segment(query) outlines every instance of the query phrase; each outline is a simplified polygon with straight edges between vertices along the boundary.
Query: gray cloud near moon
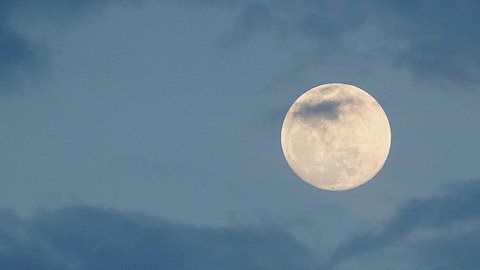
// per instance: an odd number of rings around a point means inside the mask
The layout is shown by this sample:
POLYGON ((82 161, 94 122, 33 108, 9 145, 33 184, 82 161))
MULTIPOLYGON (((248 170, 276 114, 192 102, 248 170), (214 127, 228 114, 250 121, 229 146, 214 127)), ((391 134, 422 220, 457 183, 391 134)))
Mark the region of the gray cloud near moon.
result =
POLYGON ((306 120, 313 118, 318 119, 334 120, 338 118, 341 112, 340 109, 343 105, 348 104, 358 104, 359 101, 351 98, 339 98, 337 99, 327 100, 314 104, 306 104, 308 103, 299 104, 300 106, 296 110, 294 116, 302 118, 306 120))
POLYGON ((330 101, 321 102, 313 105, 309 104, 303 104, 295 113, 295 117, 300 117, 305 119, 312 118, 322 118, 326 119, 333 120, 337 118, 339 113, 339 108, 343 101, 337 100, 328 100, 330 101))
POLYGON ((402 257, 402 260, 410 260, 423 269, 458 269, 471 270, 478 269, 480 259, 477 254, 480 249, 480 211, 478 207, 480 203, 480 180, 475 180, 456 188, 444 195, 427 199, 417 199, 409 201, 399 208, 394 217, 382 227, 366 232, 361 233, 346 240, 338 247, 326 265, 327 269, 340 265, 346 261, 362 258, 368 258, 373 261, 391 252, 410 254, 411 258, 402 257))
POLYGON ((337 55, 348 54, 353 56, 369 58, 368 65, 379 59, 390 61, 390 65, 408 70, 412 76, 420 82, 437 85, 442 83, 459 84, 465 87, 474 85, 479 82, 480 68, 480 48, 477 44, 480 40, 480 31, 477 27, 480 23, 480 2, 472 0, 459 2, 451 1, 400 1, 396 0, 382 1, 315 1, 311 0, 291 1, 267 1, 245 4, 238 33, 244 37, 246 32, 251 36, 256 32, 266 30, 277 33, 281 36, 293 36, 290 41, 302 37, 314 44, 314 49, 306 54, 305 61, 322 62, 326 55, 337 55), (370 27, 372 23, 376 25, 372 33, 376 42, 361 51, 355 48, 355 42, 351 42, 347 37, 370 27))

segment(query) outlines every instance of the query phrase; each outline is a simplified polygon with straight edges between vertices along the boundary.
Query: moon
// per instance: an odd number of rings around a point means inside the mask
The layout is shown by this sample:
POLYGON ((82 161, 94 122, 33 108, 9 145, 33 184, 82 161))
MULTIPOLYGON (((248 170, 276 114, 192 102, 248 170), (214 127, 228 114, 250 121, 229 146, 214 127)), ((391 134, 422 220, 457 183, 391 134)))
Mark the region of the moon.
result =
POLYGON ((371 180, 382 168, 387 158, 390 149, 391 139, 390 125, 387 117, 381 106, 373 97, 363 90, 355 86, 341 83, 331 83, 315 87, 306 92, 295 101, 286 114, 281 131, 281 144, 284 155, 290 167, 302 180, 320 189, 336 191, 353 189, 371 180))

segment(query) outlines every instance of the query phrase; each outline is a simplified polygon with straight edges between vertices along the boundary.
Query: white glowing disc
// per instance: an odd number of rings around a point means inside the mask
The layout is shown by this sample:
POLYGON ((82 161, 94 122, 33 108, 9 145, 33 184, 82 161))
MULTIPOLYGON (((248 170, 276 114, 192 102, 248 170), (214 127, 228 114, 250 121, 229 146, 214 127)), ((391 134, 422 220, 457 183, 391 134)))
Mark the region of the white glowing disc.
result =
POLYGON ((390 149, 391 135, 389 122, 384 111, 377 101, 366 92, 359 88, 348 84, 333 83, 318 86, 301 95, 290 108, 284 120, 281 133, 281 142, 284 155, 289 165, 298 176, 306 182, 320 189, 333 190, 346 190, 354 188, 365 183, 374 177, 384 165, 390 149))

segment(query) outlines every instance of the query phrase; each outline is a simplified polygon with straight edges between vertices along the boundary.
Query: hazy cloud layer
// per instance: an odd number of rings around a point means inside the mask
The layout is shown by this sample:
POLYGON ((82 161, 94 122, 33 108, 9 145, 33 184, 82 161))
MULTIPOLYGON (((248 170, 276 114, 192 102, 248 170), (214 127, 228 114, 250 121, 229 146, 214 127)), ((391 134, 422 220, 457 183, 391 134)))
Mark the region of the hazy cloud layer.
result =
POLYGON ((0 82, 3 82, 13 75, 14 70, 23 68, 30 69, 38 60, 37 50, 34 45, 29 42, 26 38, 22 36, 14 29, 9 24, 9 19, 11 11, 15 8, 18 1, 1 1, 0 4, 0 82))
POLYGON ((290 236, 280 231, 255 228, 206 228, 170 223, 163 220, 155 220, 142 216, 89 207, 71 207, 55 211, 44 212, 33 218, 21 219, 11 213, 2 213, 0 221, 0 264, 5 269, 15 270, 70 269, 108 270, 131 269, 302 269, 310 269, 310 258, 313 258, 306 248, 290 236))
MULTIPOLYGON (((438 85, 444 83, 461 87, 475 87, 480 73, 480 32, 478 26, 480 22, 480 4, 476 1, 470 0, 458 2, 446 1, 400 1, 396 0, 384 1, 315 1, 311 0, 293 1, 268 1, 248 1, 240 3, 229 1, 207 1, 202 5, 227 5, 234 9, 241 9, 240 17, 236 28, 232 29, 232 35, 237 41, 254 37, 259 34, 274 33, 291 43, 297 43, 299 38, 306 38, 311 46, 293 52, 305 61, 319 62, 334 55, 351 55, 353 61, 366 58, 371 59, 365 64, 388 60, 391 64, 407 69, 417 80, 438 85), (362 41, 354 37, 369 27, 373 29, 366 30, 369 36, 362 41), (361 49, 354 47, 361 43, 361 49)), ((11 76, 15 70, 26 70, 36 67, 42 60, 36 46, 12 27, 10 19, 14 16, 27 14, 31 16, 44 16, 49 19, 60 20, 69 20, 82 12, 96 7, 111 0, 91 1, 28 0, 26 1, 1 1, 0 9, 0 82, 11 76)), ((193 1, 185 0, 184 2, 198 4, 193 1)))
POLYGON ((442 82, 459 83, 463 85, 478 82, 478 75, 480 75, 480 49, 477 45, 480 41, 480 29, 476 26, 480 25, 480 3, 474 0, 460 1, 403 1, 394 0, 382 2, 386 11, 384 15, 391 16, 395 22, 390 32, 394 38, 405 41, 406 46, 397 54, 397 60, 399 64, 410 69, 417 78, 423 80, 438 80, 442 82))
POLYGON ((342 265, 343 263, 367 258, 370 262, 382 260, 384 258, 400 257, 402 261, 409 261, 413 264, 424 269, 460 269, 469 270, 478 269, 480 262, 478 255, 480 248, 480 210, 478 206, 480 202, 480 181, 472 181, 461 187, 455 186, 446 195, 427 199, 412 200, 401 207, 393 218, 385 226, 362 233, 348 239, 338 247, 326 265, 327 269, 342 265))
POLYGON ((10 82, 17 77, 17 72, 31 71, 42 66, 46 58, 36 44, 20 33, 16 28, 12 21, 14 18, 23 17, 40 17, 50 21, 65 22, 70 20, 82 12, 110 1, 111 0, 87 1, 80 1, 68 0, 64 1, 58 0, 28 0, 22 1, 8 0, 4 0, 0 2, 0 83, 10 82))
POLYGON ((92 207, 69 207, 54 211, 41 212, 33 218, 22 219, 10 212, 2 212, 0 222, 0 264, 8 269, 160 269, 315 269, 384 269, 388 265, 389 269, 404 269, 406 263, 411 267, 420 267, 424 269, 477 269, 480 259, 477 254, 480 249, 480 181, 473 181, 442 196, 426 199, 413 200, 403 205, 387 224, 346 239, 325 263, 317 261, 326 254, 318 254, 279 229, 252 227, 209 228, 173 223, 144 216, 92 207))
POLYGON ((460 1, 400 1, 396 0, 382 1, 325 1, 303 0, 301 1, 255 1, 245 4, 237 32, 240 37, 248 37, 257 33, 274 32, 286 37, 290 43, 297 43, 300 36, 311 42, 311 48, 299 53, 308 61, 319 63, 333 55, 350 56, 350 63, 367 58, 364 65, 375 65, 386 60, 392 65, 407 69, 417 80, 427 83, 437 85, 444 83, 470 87, 479 82, 480 68, 480 29, 476 26, 480 25, 480 3, 474 0, 460 1), (364 33, 363 38, 357 33, 364 33))

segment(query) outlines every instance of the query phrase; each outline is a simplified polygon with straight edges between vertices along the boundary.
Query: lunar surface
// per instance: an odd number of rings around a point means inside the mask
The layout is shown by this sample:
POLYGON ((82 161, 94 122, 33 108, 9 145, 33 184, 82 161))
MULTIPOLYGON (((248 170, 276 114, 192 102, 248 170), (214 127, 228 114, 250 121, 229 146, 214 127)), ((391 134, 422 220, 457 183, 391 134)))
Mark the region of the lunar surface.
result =
POLYGON ((284 120, 281 133, 281 143, 284 155, 289 165, 298 176, 306 182, 318 188, 328 190, 346 190, 355 188, 365 183, 374 177, 384 165, 389 152, 391 140, 391 134, 389 122, 384 111, 377 101, 365 91, 352 85, 336 83, 317 86, 299 97, 290 108, 284 120))

